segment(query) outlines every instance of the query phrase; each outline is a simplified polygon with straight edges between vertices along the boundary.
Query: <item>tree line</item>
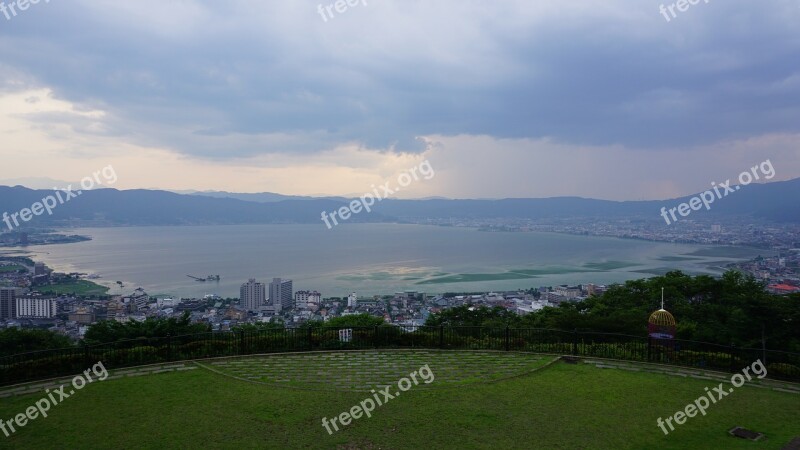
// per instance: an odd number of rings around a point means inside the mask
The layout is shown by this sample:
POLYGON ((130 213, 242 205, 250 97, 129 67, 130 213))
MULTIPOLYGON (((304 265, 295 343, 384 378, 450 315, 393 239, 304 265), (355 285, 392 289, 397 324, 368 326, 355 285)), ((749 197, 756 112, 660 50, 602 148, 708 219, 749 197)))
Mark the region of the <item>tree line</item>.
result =
POLYGON ((781 296, 769 294, 762 283, 737 271, 729 271, 719 278, 703 275, 693 277, 677 270, 658 277, 629 281, 623 284, 611 286, 605 293, 581 301, 561 303, 558 307, 550 307, 522 316, 500 307, 475 307, 468 305, 447 309, 428 317, 426 325, 506 327, 591 331, 646 336, 648 315, 661 308, 661 288, 664 288, 665 307, 675 318, 677 323, 676 338, 739 346, 760 348, 763 344, 769 349, 800 352, 800 295, 781 296))
MULTIPOLYGON (((772 295, 766 292, 763 284, 751 277, 735 271, 726 272, 720 279, 705 275, 693 276, 674 270, 664 276, 630 281, 612 286, 604 293, 581 301, 561 303, 558 307, 550 307, 525 315, 519 315, 504 308, 467 305, 443 310, 428 317, 425 326, 478 326, 500 328, 538 328, 589 331, 646 336, 648 315, 660 308, 662 286, 665 294, 665 308, 673 314, 677 322, 676 338, 743 347, 759 348, 763 345, 770 349, 800 352, 800 294, 785 296, 772 295)), ((210 332, 210 325, 191 322, 188 312, 179 318, 150 318, 142 322, 132 321, 125 323, 105 321, 91 325, 80 343, 88 345, 131 339, 189 335, 210 332)), ((0 356, 77 345, 67 337, 50 331, 10 328, 0 331, 0 356)), ((326 322, 312 321, 302 324, 303 329, 388 326, 381 317, 360 314, 334 318, 326 322)), ((265 330, 284 329, 284 324, 279 321, 273 323, 245 324, 235 327, 233 331, 255 332, 265 330)))

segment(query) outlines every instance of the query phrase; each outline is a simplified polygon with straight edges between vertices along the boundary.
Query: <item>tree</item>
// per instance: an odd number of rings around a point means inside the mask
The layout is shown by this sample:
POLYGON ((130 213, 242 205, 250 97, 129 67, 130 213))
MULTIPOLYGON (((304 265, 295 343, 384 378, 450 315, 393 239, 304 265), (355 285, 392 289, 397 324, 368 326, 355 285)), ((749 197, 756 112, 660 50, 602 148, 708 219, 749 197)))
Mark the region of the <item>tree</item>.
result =
POLYGON ((195 334, 211 331, 208 324, 191 324, 190 315, 188 311, 179 318, 149 318, 142 322, 132 321, 125 323, 113 321, 104 321, 91 325, 83 338, 87 344, 93 344, 113 342, 126 339, 149 338, 195 334))
POLYGON ((318 321, 308 321, 300 327, 304 329, 309 328, 348 328, 371 327, 387 325, 383 318, 374 316, 367 314, 357 314, 333 318, 326 322, 318 321))
POLYGON ((432 314, 428 317, 425 323, 426 326, 438 326, 442 325, 455 327, 474 326, 499 327, 512 326, 519 323, 520 316, 510 311, 500 307, 472 306, 465 305, 444 310, 439 313, 432 314))
POLYGON ((569 331, 580 330, 645 336, 647 332, 647 320, 650 314, 661 307, 661 289, 663 286, 666 302, 665 308, 675 316, 677 323, 677 338, 729 345, 733 343, 741 347, 760 348, 765 340, 767 348, 800 353, 800 294, 789 296, 776 296, 765 292, 764 285, 754 278, 735 271, 728 271, 720 279, 704 275, 693 277, 676 270, 658 277, 629 281, 622 285, 611 286, 604 294, 576 302, 565 302, 556 307, 548 307, 521 317, 501 308, 462 306, 445 310, 428 318, 425 325, 504 327, 545 328, 569 331))
POLYGON ((232 328, 232 331, 255 332, 263 331, 268 330, 285 330, 285 323, 281 320, 274 320, 270 322, 247 323, 238 325, 232 328))
POLYGON ((73 347, 76 344, 68 337, 48 330, 34 329, 6 328, 0 331, 0 356, 5 356, 35 351, 73 347))

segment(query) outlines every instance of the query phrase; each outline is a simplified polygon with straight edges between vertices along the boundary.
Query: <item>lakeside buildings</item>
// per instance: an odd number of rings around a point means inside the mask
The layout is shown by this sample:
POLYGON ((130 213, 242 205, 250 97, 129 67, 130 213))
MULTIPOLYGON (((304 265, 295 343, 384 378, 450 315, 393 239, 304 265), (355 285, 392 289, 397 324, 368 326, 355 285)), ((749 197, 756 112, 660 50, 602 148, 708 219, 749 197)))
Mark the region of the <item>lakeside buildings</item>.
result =
MULTIPOLYGON (((37 278, 34 263, 21 263, 25 269, 0 272, 0 282, 12 287, 0 287, 0 327, 33 327, 50 329, 77 339, 81 337, 92 323, 107 320, 123 322, 143 321, 149 318, 178 318, 188 312, 191 322, 208 324, 213 331, 226 331, 243 324, 265 322, 277 323, 287 327, 296 327, 307 321, 326 321, 333 318, 356 314, 366 314, 382 318, 385 322, 402 327, 422 326, 430 314, 458 306, 497 306, 519 314, 528 314, 565 302, 578 301, 592 295, 601 295, 607 286, 592 284, 547 286, 519 291, 506 291, 464 295, 431 295, 412 291, 398 292, 393 295, 379 295, 359 298, 355 293, 325 299, 319 291, 303 290, 293 293, 293 281, 276 278, 267 286, 252 279, 241 285, 240 298, 223 298, 209 295, 203 298, 180 298, 152 297, 140 288, 125 296, 61 296, 57 298, 36 294, 37 289, 42 289, 51 284, 69 283, 84 277, 80 274, 51 273, 46 267, 39 266, 37 278)), ((754 276, 764 282, 768 291, 783 294, 800 291, 800 249, 795 248, 778 256, 759 257, 747 262, 733 263, 726 266, 754 276)), ((7 258, 0 261, 0 265, 7 265, 11 259, 7 258)))
POLYGON ((269 286, 269 300, 274 312, 277 314, 284 310, 292 309, 294 305, 293 298, 293 284, 292 280, 283 280, 280 278, 273 278, 273 280, 269 286))
POLYGON ((347 304, 348 308, 356 308, 358 302, 356 293, 352 293, 348 296, 348 300, 347 304))
POLYGON ((16 318, 16 298, 17 288, 0 288, 0 320, 8 320, 16 318))
POLYGON ((58 313, 58 306, 56 298, 38 295, 25 295, 16 298, 16 318, 23 319, 51 319, 56 317, 58 313))
POLYGON ((318 307, 322 300, 321 294, 316 291, 308 291, 302 290, 295 293, 295 309, 311 309, 315 307, 318 307))
POLYGON ((240 291, 240 303, 243 309, 250 311, 259 311, 262 306, 266 305, 266 289, 264 284, 258 282, 254 279, 249 279, 249 281, 241 286, 240 291))
MULTIPOLYGON (((274 314, 279 314, 285 310, 291 310, 300 305, 309 303, 309 297, 314 298, 308 291, 303 291, 296 299, 293 292, 293 284, 292 280, 284 280, 280 278, 273 278, 273 280, 269 285, 268 296, 266 287, 263 283, 259 283, 255 279, 251 279, 240 287, 240 305, 243 310, 251 312, 264 312, 274 314)), ((316 303, 319 303, 319 293, 315 292, 316 296, 316 303)))
POLYGON ((589 217, 570 217, 533 219, 511 218, 441 219, 420 219, 406 218, 412 223, 445 226, 477 228, 484 232, 551 232, 576 235, 600 236, 663 242, 711 245, 749 246, 779 251, 785 251, 800 247, 800 223, 778 223, 756 220, 751 217, 730 216, 724 224, 720 224, 717 217, 705 218, 701 217, 685 219, 667 226, 662 219, 649 216, 612 219, 589 217))

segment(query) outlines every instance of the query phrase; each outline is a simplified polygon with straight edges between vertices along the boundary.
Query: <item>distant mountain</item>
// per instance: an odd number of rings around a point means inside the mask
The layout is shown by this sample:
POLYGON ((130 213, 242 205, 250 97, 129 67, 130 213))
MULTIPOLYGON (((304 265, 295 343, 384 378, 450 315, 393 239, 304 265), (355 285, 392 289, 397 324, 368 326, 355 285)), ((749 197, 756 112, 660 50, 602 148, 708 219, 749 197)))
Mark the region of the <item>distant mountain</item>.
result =
MULTIPOLYGON (((779 222, 793 222, 800 223, 800 178, 787 181, 762 184, 754 184, 746 186, 715 202, 711 207, 710 213, 724 215, 749 215, 779 222)), ((691 196, 679 199, 686 202, 691 196)))
POLYGON ((60 187, 65 188, 71 184, 74 186, 80 185, 78 182, 71 182, 44 177, 28 177, 22 178, 6 179, 0 180, 0 186, 23 186, 32 189, 49 189, 55 187, 60 187))
MULTIPOLYGON (((39 226, 69 223, 75 225, 89 224, 98 225, 169 225, 194 224, 296 223, 321 222, 321 212, 340 208, 344 203, 339 201, 324 199, 298 200, 268 203, 248 202, 230 198, 216 198, 194 195, 183 195, 165 191, 102 189, 104 190, 87 191, 55 208, 51 217, 45 214, 28 223, 39 226)), ((53 190, 33 190, 21 187, 0 187, 0 211, 17 212, 52 194, 53 190)), ((354 216, 351 220, 356 222, 366 220, 366 216, 354 216)), ((372 221, 381 221, 381 214, 367 218, 372 221)), ((0 223, 0 230, 6 227, 0 223)))
MULTIPOLYGON (((272 198, 281 194, 240 194, 251 200, 227 197, 227 193, 213 193, 216 195, 184 194, 154 190, 129 190, 104 189, 84 192, 81 196, 55 208, 53 216, 41 215, 29 224, 42 226, 59 224, 88 225, 159 225, 204 224, 291 223, 320 223, 322 211, 331 212, 347 204, 348 199, 302 197, 277 200, 272 198)), ((445 219, 524 218, 536 219, 547 218, 592 217, 609 219, 627 217, 641 217, 659 220, 661 207, 672 208, 690 200, 693 196, 661 201, 626 201, 622 202, 571 197, 535 199, 469 200, 432 199, 428 200, 385 200, 375 203, 372 213, 353 214, 348 222, 376 222, 399 221, 415 218, 445 219)), ((705 213, 713 216, 746 215, 775 221, 800 223, 800 178, 790 181, 750 185, 713 202, 710 211, 698 211, 693 218, 705 213)), ((0 212, 17 212, 52 194, 52 190, 34 190, 18 187, 0 187, 0 212)), ((6 226, 0 222, 0 230, 6 226)))
MULTIPOLYGON (((354 197, 338 196, 303 196, 287 195, 269 192, 253 193, 238 193, 222 191, 201 191, 189 190, 187 191, 171 191, 181 194, 186 194, 204 196, 216 198, 232 198, 240 200, 262 203, 269 203, 290 200, 310 200, 321 199, 336 200, 341 202, 345 202, 354 197)), ((446 200, 446 197, 426 197, 418 200, 428 200, 433 199, 442 200, 446 200)))
MULTIPOLYGON (((471 200, 430 200, 426 201, 388 200, 378 203, 374 210, 390 217, 423 218, 522 218, 532 219, 578 217, 612 218, 617 217, 652 217, 658 221, 661 207, 670 209, 690 200, 698 194, 674 199, 650 201, 614 201, 569 197, 533 199, 471 200)), ((748 185, 713 202, 709 211, 704 208, 696 213, 705 213, 716 216, 733 215, 755 217, 780 222, 800 222, 800 178, 789 181, 748 185)))
POLYGON ((299 196, 286 195, 268 192, 256 193, 236 193, 221 191, 195 191, 189 194, 194 195, 218 198, 231 198, 250 202, 267 203, 278 202, 288 200, 313 200, 322 198, 325 199, 332 199, 344 202, 346 199, 342 197, 321 197, 299 196))

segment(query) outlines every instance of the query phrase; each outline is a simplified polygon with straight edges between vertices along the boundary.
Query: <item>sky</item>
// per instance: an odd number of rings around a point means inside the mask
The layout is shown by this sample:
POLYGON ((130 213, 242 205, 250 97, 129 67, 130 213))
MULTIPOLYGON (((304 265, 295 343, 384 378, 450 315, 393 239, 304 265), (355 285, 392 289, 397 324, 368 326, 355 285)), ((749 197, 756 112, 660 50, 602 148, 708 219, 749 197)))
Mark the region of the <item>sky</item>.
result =
POLYGON ((775 182, 800 177, 800 8, 798 0, 703 0, 683 11, 659 0, 569 0, 354 0, 339 12, 331 0, 172 0, 168 1, 42 0, 22 11, 12 0, 0 3, 0 89, 0 180, 40 178, 75 181, 111 164, 118 176, 113 188, 266 192, 299 195, 358 195, 428 160, 436 176, 412 183, 399 197, 499 198, 577 196, 618 200, 667 199, 698 192, 769 159, 776 170, 775 182))

